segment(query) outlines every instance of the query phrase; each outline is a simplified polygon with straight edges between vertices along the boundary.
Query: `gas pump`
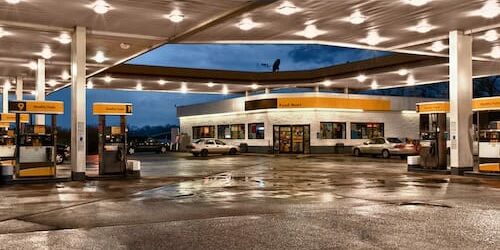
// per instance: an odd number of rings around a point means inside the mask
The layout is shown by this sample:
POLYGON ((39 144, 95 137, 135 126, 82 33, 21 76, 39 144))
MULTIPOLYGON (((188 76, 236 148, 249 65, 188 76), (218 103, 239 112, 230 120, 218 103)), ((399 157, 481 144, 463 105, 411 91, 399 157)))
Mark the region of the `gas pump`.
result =
MULTIPOLYGON (((0 115, 0 160, 14 160, 15 156, 15 131, 10 128, 11 124, 16 122, 16 114, 4 113, 0 115)), ((21 124, 28 123, 29 119, 29 115, 23 114, 21 117, 21 124)))
POLYGON ((56 177, 56 151, 57 137, 56 116, 64 113, 64 103, 52 101, 9 101, 9 112, 16 114, 16 125, 15 136, 16 140, 15 159, 15 178, 21 178, 52 177, 56 177), (21 114, 29 114, 46 115, 50 116, 51 126, 42 125, 38 125, 30 123, 23 125, 21 123, 21 114))
POLYGON ((478 168, 479 172, 490 173, 496 173, 500 174, 500 97, 493 97, 489 98, 481 98, 473 100, 473 111, 475 112, 477 137, 479 146, 479 164, 478 168))
POLYGON ((99 125, 98 129, 99 143, 99 175, 127 175, 127 122, 126 117, 132 114, 132 104, 126 103, 93 103, 93 114, 99 116, 99 125), (120 120, 119 126, 107 126, 106 121, 106 116, 119 116, 120 120))
POLYGON ((448 102, 432 102, 430 103, 421 103, 417 104, 417 111, 420 115, 420 168, 432 170, 447 170, 447 146, 446 142, 447 124, 447 114, 450 110, 448 102))

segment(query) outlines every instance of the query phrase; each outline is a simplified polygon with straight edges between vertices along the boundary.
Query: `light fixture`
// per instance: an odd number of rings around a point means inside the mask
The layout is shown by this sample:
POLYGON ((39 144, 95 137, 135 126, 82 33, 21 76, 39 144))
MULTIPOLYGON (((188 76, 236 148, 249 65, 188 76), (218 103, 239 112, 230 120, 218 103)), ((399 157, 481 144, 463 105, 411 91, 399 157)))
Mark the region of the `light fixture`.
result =
POLYGON ((112 83, 110 82, 114 79, 110 76, 109 75, 105 76, 104 81, 107 83, 112 83))
POLYGON ((295 33, 296 35, 305 37, 309 39, 312 39, 319 36, 323 35, 327 33, 327 31, 321 30, 320 30, 313 24, 308 24, 305 29, 302 31, 295 33))
POLYGON ((161 78, 158 82, 158 83, 160 86, 164 86, 166 83, 166 81, 162 79, 161 78))
POLYGON ((362 83, 366 81, 367 80, 367 76, 363 74, 361 74, 357 76, 356 79, 358 82, 362 83))
POLYGON ((399 70, 398 71, 398 75, 403 76, 405 76, 410 72, 406 69, 401 69, 399 70))
POLYGON ((102 63, 107 60, 109 59, 105 57, 104 52, 101 51, 97 51, 95 56, 92 59, 98 63, 102 63))
POLYGON ((58 83, 54 80, 52 79, 47 82, 50 87, 55 87, 57 84, 58 83))
POLYGON ((471 15, 476 16, 481 16, 485 18, 490 19, 497 17, 500 13, 500 7, 496 0, 488 0, 483 6, 481 9, 474 11, 471 12, 471 15))
POLYGON ((360 40, 360 42, 365 43, 371 46, 374 46, 386 41, 390 39, 389 38, 385 38, 380 36, 377 30, 370 30, 366 38, 360 40))
POLYGON ((251 87, 253 90, 257 90, 259 87, 259 85, 254 83, 254 84, 251 85, 251 87))
POLYGON ((182 82, 181 85, 180 92, 184 94, 188 93, 188 89, 187 84, 186 82, 182 82))
POLYGON ((322 85, 326 87, 328 87, 332 85, 334 83, 330 80, 323 80, 325 81, 321 82, 322 85))
POLYGON ((248 31, 259 26, 259 24, 255 23, 252 19, 247 17, 248 18, 243 18, 237 25, 237 27, 241 29, 241 30, 248 31))
POLYGON ((371 84, 371 89, 377 89, 379 85, 378 84, 377 80, 374 79, 371 84))
POLYGON ((486 33, 482 36, 480 38, 489 42, 493 42, 498 40, 499 39, 499 35, 496 30, 490 30, 486 32, 484 32, 486 33))
POLYGON ((415 85, 416 81, 414 76, 413 74, 409 74, 406 81, 407 83, 407 85, 411 86, 415 85))
POLYGON ((21 0, 5 0, 7 3, 12 4, 17 4, 21 2, 21 0))
POLYGON ((104 14, 108 12, 111 8, 111 4, 110 6, 106 1, 102 0, 97 0, 95 3, 90 6, 94 11, 95 13, 100 14, 104 14))
POLYGON ((10 35, 12 33, 5 31, 5 29, 3 27, 0 27, 0 38, 10 35))
POLYGON ((71 43, 72 39, 70 35, 68 33, 64 32, 65 33, 61 33, 59 37, 58 37, 54 39, 58 41, 62 44, 67 44, 71 43))
POLYGON ((94 87, 94 85, 92 81, 88 81, 87 84, 87 89, 93 89, 94 87))
POLYGON ((446 45, 442 42, 442 41, 437 41, 433 43, 430 47, 430 49, 434 52, 439 53, 437 52, 441 52, 449 47, 446 45))
POLYGON ((34 96, 38 95, 37 94, 36 91, 31 91, 30 94, 34 96))
POLYGON ((212 82, 208 82, 210 83, 207 83, 207 86, 210 88, 214 87, 216 85, 212 82))
POLYGON ((222 94, 227 95, 229 93, 229 89, 228 89, 227 85, 223 85, 222 92, 222 94))
POLYGON ((425 19, 423 19, 415 26, 408 28, 408 30, 414 31, 420 33, 427 33, 432 30, 436 28, 436 27, 428 23, 429 22, 425 19))
POLYGON ((366 21, 367 17, 362 14, 361 11, 357 10, 351 14, 349 18, 349 22, 356 25, 364 23, 366 21))
POLYGON ((169 14, 165 15, 164 14, 164 18, 168 19, 172 22, 177 23, 179 23, 183 21, 185 17, 183 13, 180 10, 176 9, 169 14))
POLYGON ((408 4, 419 7, 424 5, 430 2, 432 0, 402 0, 408 4))
POLYGON ((141 82, 138 82, 135 88, 137 91, 142 91, 143 90, 143 86, 141 82))
POLYGON ((45 46, 39 54, 42 58, 47 59, 47 60, 53 57, 54 54, 52 52, 50 47, 49 46, 45 46))
POLYGON ((292 2, 288 1, 284 1, 281 5, 276 8, 276 12, 277 12, 283 15, 291 15, 299 12, 303 10, 302 9, 295 6, 292 2))
POLYGON ((7 88, 5 89, 10 90, 12 86, 11 85, 10 81, 8 80, 9 79, 5 80, 4 84, 4 88, 7 88))
POLYGON ((30 61, 28 65, 27 63, 27 67, 28 67, 32 70, 37 70, 38 66, 36 62, 34 61, 30 61))
POLYGON ((130 44, 126 43, 120 43, 120 48, 126 50, 127 50, 132 46, 130 44))
POLYGON ((69 80, 71 77, 68 71, 66 70, 64 70, 61 75, 61 79, 65 81, 69 80))
POLYGON ((500 46, 496 45, 498 46, 494 46, 491 51, 489 55, 493 58, 496 59, 500 59, 500 46))

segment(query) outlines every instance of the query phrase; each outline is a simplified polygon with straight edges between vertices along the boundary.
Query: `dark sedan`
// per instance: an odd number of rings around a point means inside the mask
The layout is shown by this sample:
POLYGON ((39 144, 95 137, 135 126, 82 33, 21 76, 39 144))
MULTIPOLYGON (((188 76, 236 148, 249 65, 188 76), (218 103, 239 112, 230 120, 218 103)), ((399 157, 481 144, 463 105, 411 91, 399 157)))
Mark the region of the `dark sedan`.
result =
POLYGON ((153 138, 129 138, 128 149, 127 151, 129 155, 135 154, 137 152, 148 152, 165 153, 169 150, 170 146, 168 142, 163 142, 153 138))

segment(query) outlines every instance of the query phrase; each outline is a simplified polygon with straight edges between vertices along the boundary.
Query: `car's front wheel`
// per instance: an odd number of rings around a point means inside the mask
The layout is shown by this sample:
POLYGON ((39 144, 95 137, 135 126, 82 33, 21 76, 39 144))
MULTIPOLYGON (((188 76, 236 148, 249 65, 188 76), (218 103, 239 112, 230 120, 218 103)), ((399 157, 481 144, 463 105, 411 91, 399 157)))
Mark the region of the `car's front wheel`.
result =
POLYGON ((64 156, 62 154, 58 153, 57 152, 56 157, 55 161, 56 159, 56 164, 62 164, 64 161, 64 156))
POLYGON ((389 151, 387 150, 383 150, 382 153, 382 157, 385 159, 389 159, 391 156, 389 151))
POLYGON ((208 155, 208 150, 205 149, 201 151, 200 155, 203 157, 207 157, 208 155))
POLYGON ((163 146, 164 147, 161 147, 159 152, 163 154, 165 154, 167 152, 167 148, 163 146))
POLYGON ((229 152, 230 155, 235 155, 237 152, 238 151, 234 148, 231 148, 229 152))
POLYGON ((131 155, 135 154, 135 149, 131 147, 128 149, 128 154, 131 155))

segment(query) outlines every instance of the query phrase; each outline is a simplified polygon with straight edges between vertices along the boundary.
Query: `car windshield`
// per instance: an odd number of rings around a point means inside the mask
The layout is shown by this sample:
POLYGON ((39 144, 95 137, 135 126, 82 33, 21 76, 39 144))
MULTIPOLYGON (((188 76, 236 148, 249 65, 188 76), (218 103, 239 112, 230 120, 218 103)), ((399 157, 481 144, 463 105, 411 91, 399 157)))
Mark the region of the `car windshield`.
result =
POLYGON ((199 139, 192 142, 195 144, 199 144, 205 140, 199 139))
POLYGON ((403 142, 399 139, 397 138, 387 138, 387 141, 390 143, 401 143, 403 142))

